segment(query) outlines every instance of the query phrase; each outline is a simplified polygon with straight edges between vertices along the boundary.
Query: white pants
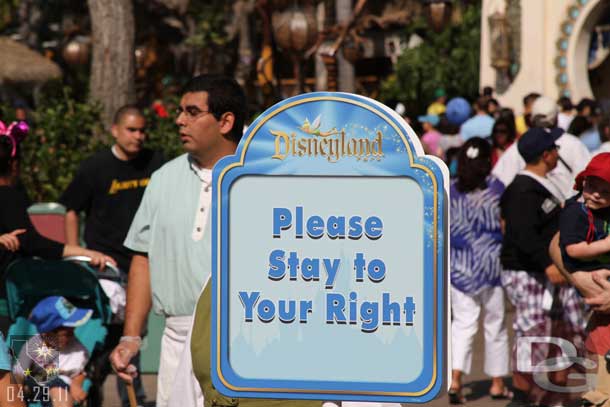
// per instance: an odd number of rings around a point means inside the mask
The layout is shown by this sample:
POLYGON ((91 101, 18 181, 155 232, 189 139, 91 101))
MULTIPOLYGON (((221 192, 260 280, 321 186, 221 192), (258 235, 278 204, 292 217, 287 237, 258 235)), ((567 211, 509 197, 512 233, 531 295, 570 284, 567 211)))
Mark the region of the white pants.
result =
POLYGON ((156 403, 157 407, 179 406, 184 407, 198 407, 203 406, 203 396, 198 382, 193 373, 190 346, 190 341, 192 330, 193 316, 166 317, 166 323, 161 342, 161 348, 157 387, 157 398, 156 403))
POLYGON ((452 287, 451 292, 452 324, 452 369, 461 371, 467 374, 471 373, 473 341, 478 329, 479 316, 482 308, 484 312, 485 361, 484 368, 485 374, 491 377, 500 377, 509 374, 509 356, 508 337, 504 319, 505 314, 504 299, 504 293, 502 287, 490 287, 473 296, 464 293, 452 287))

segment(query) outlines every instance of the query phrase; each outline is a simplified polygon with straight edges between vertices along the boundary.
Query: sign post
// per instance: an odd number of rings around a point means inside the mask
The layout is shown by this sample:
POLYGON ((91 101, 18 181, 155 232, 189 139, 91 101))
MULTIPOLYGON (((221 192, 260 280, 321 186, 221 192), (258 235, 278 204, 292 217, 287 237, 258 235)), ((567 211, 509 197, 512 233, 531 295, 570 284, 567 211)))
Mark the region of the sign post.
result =
POLYGON ((213 234, 212 309, 212 381, 218 391, 232 397, 251 397, 424 403, 436 397, 446 384, 447 362, 447 240, 448 172, 441 160, 425 155, 415 133, 395 112, 374 100, 346 93, 311 93, 290 98, 268 109, 249 127, 234 156, 224 158, 213 170, 212 227, 213 234))

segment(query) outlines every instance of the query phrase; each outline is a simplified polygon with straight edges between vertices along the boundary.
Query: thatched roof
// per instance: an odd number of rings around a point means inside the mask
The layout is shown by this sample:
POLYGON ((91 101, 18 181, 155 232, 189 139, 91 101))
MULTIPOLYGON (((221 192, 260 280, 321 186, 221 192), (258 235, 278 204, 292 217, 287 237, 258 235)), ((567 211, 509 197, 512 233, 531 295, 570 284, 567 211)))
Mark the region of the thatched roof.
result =
POLYGON ((0 37, 0 83, 5 81, 16 82, 42 82, 61 77, 61 70, 55 63, 36 52, 30 49, 26 46, 6 37, 0 37))

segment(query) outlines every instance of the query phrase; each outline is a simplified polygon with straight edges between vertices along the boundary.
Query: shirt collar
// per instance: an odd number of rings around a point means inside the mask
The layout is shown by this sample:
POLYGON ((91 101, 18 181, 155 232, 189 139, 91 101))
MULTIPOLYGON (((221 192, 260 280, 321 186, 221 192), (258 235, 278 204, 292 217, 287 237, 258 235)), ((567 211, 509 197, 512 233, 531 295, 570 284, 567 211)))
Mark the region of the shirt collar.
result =
POLYGON ((195 160, 188 154, 188 159, 190 168, 206 187, 207 188, 211 187, 212 179, 212 170, 210 169, 200 168, 197 164, 195 160))

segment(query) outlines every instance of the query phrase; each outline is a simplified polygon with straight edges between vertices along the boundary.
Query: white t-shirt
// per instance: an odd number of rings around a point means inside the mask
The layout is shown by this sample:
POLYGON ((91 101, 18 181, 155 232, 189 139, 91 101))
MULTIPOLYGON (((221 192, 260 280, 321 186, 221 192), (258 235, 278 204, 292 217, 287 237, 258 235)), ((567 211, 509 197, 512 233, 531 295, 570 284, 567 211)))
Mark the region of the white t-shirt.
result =
MULTIPOLYGON (((547 175, 547 179, 557 187, 565 200, 575 195, 577 191, 573 190, 575 176, 584 169, 590 160, 591 156, 585 145, 576 137, 565 132, 555 143, 560 147, 559 156, 563 161, 559 161, 556 168, 547 175)), ((518 151, 517 142, 514 142, 500 158, 493 169, 492 174, 498 178, 505 186, 509 185, 517 174, 525 167, 525 162, 518 151)))
POLYGON ((602 153, 610 152, 610 141, 605 141, 607 142, 602 143, 598 149, 594 152, 593 152, 592 156, 602 153))
POLYGON ((562 112, 558 114, 557 119, 557 125, 558 127, 563 129, 563 130, 567 131, 571 123, 574 118, 574 115, 568 114, 562 112))

